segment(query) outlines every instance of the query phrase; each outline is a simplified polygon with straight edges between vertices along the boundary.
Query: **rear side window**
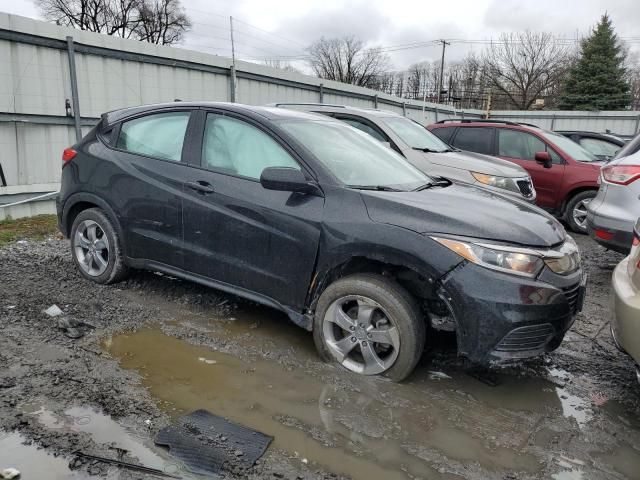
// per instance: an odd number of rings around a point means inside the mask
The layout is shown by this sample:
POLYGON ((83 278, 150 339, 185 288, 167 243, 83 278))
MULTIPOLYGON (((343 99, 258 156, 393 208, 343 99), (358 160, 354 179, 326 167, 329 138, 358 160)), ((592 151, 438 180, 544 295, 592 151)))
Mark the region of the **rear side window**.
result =
POLYGON ((130 152, 172 161, 180 161, 185 134, 190 116, 190 112, 169 112, 150 115, 124 122, 121 127, 116 147, 130 152))
POLYGON ((493 153, 493 129, 484 127, 469 127, 467 128, 459 128, 454 140, 454 146, 460 149, 489 155, 493 153))
POLYGON ((440 128, 434 128, 431 132, 443 141, 448 144, 449 144, 452 136, 455 131, 456 127, 442 127, 440 128))
POLYGON ((250 124, 233 118, 215 114, 208 114, 207 116, 203 141, 202 162, 203 167, 220 172, 258 180, 263 170, 268 167, 288 167, 300 170, 300 166, 285 149, 266 133, 250 124))

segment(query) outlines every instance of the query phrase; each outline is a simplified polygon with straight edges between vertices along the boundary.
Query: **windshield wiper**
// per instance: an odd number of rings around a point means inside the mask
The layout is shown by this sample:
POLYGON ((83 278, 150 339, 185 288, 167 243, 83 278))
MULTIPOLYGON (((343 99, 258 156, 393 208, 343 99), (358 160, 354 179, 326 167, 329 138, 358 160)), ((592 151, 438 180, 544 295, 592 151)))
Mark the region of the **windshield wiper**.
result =
POLYGON ((414 192, 425 190, 433 187, 437 185, 433 183, 426 183, 412 190, 414 192))
POLYGON ((436 177, 433 182, 428 182, 412 190, 413 191, 419 191, 428 189, 434 187, 438 186, 439 187, 447 187, 451 185, 452 183, 451 181, 443 177, 436 177))
POLYGON ((395 192, 399 192, 404 191, 399 189, 383 185, 346 185, 350 188, 364 190, 380 191, 395 192))
POLYGON ((427 153, 443 153, 457 151, 455 150, 447 149, 441 150, 437 150, 431 149, 427 147, 411 147, 415 150, 421 151, 427 153))

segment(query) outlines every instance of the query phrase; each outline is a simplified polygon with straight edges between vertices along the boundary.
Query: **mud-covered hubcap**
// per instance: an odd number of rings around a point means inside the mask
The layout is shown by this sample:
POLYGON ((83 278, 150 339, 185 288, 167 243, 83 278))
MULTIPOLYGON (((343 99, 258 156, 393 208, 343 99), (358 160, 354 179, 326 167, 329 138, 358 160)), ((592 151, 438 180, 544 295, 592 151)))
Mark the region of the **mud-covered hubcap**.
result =
POLYGON ((92 276, 99 276, 104 273, 108 265, 109 257, 109 243, 104 231, 94 220, 84 220, 77 228, 73 241, 74 253, 79 264, 83 271, 92 276))
POLYGON ((573 219, 577 226, 586 231, 587 209, 587 205, 592 201, 591 197, 578 202, 575 206, 572 213, 573 219))
POLYGON ((391 367, 397 359, 400 347, 400 340, 399 333, 395 324, 380 304, 369 298, 355 295, 342 297, 334 301, 329 307, 323 319, 323 336, 330 353, 338 362, 348 369, 361 374, 372 375, 382 373, 391 367))

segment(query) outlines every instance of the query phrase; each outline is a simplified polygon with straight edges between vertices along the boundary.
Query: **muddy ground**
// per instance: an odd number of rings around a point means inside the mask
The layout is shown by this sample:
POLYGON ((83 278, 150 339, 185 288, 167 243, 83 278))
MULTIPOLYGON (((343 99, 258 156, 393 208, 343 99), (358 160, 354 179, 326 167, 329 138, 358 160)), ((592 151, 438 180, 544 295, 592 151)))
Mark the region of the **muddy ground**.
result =
POLYGON ((451 337, 438 338, 440 347, 424 356, 414 375, 400 386, 381 378, 362 378, 317 360, 311 337, 276 312, 203 287, 149 272, 136 272, 127 282, 103 287, 83 280, 72 265, 67 240, 14 241, 0 249, 0 468, 17 467, 25 479, 86 478, 154 478, 148 475, 81 458, 76 451, 143 464, 185 478, 196 478, 181 463, 151 441, 157 431, 180 415, 201 407, 275 437, 266 455, 249 471, 231 468, 226 478, 318 478, 393 479, 469 478, 488 479, 561 479, 640 478, 640 392, 630 360, 614 349, 608 328, 611 269, 622 257, 599 247, 587 237, 578 236, 590 279, 585 308, 557 352, 479 377, 470 374, 465 363, 456 357, 451 337), (64 314, 51 318, 42 311, 55 304, 64 314))

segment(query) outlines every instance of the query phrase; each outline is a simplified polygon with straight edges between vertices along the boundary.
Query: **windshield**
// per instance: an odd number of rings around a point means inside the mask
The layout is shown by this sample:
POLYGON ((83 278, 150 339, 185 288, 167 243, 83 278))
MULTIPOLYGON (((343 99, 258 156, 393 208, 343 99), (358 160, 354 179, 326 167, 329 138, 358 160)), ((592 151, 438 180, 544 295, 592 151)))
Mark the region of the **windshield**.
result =
POLYGON ((568 138, 550 131, 544 131, 543 134, 548 140, 556 145, 572 158, 577 161, 584 162, 590 162, 599 161, 599 159, 594 155, 586 150, 578 144, 568 138))
POLYGON ((318 160, 341 182, 352 187, 385 187, 403 190, 412 190, 431 181, 429 177, 411 165, 401 156, 363 132, 344 123, 333 121, 298 121, 288 120, 280 122, 280 126, 313 153, 318 160))
POLYGON ((430 150, 428 151, 439 152, 451 151, 450 147, 436 136, 418 124, 404 117, 386 117, 382 119, 385 124, 409 146, 415 149, 430 150))

